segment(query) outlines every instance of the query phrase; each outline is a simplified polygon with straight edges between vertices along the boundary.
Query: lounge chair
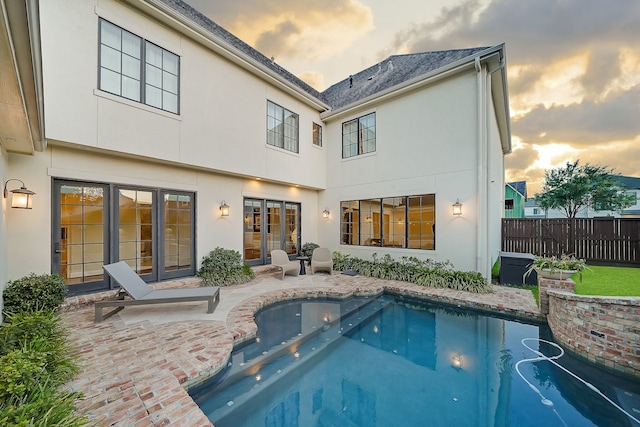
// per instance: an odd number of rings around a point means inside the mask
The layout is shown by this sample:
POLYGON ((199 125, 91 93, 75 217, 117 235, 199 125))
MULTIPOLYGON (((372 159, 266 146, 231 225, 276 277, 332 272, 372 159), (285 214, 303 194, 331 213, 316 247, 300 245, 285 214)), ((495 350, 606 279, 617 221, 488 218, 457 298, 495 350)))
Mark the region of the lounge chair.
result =
POLYGON ((332 270, 333 264, 331 251, 326 248, 319 247, 314 249, 311 259, 311 272, 313 275, 317 271, 327 271, 332 275, 332 270))
POLYGON ((281 273, 280 279, 283 280, 286 273, 287 274, 297 276, 299 275, 300 267, 300 263, 296 261, 290 261, 286 252, 282 250, 271 250, 271 260, 272 265, 276 266, 281 268, 282 272, 281 273))
POLYGON ((99 301, 95 303, 95 323, 99 323, 128 306, 165 303, 174 303, 194 301, 208 301, 208 312, 212 314, 219 301, 219 287, 208 287, 152 290, 123 260, 116 263, 103 266, 105 271, 121 288, 117 295, 112 300, 99 301), (106 307, 118 307, 103 316, 102 311, 106 307), (128 295, 129 299, 125 299, 128 295))

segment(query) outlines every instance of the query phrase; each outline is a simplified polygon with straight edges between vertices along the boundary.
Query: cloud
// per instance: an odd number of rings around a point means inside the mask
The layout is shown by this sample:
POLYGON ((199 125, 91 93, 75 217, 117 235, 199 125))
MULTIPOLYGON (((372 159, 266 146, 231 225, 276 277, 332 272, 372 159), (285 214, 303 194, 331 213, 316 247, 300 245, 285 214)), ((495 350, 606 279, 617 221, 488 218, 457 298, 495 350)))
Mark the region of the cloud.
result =
POLYGON ((567 144, 574 149, 561 152, 547 160, 559 161, 569 156, 582 156, 581 160, 595 160, 630 174, 640 175, 640 167, 633 160, 640 158, 640 149, 634 147, 640 140, 640 58, 636 43, 640 38, 640 1, 612 0, 604 4, 599 0, 493 0, 484 8, 478 0, 467 0, 442 10, 440 14, 428 23, 416 25, 397 35, 384 53, 405 49, 413 52, 506 44, 510 99, 512 108, 512 134, 522 142, 521 148, 506 157, 506 175, 514 179, 541 180, 543 170, 538 165, 544 164, 536 154, 538 148, 558 143, 567 144))
POLYGON ((191 5, 233 33, 241 36, 243 40, 267 56, 273 56, 277 59, 303 58, 308 61, 326 58, 336 55, 348 49, 354 41, 373 30, 373 14, 370 8, 357 0, 329 0, 321 2, 306 0, 282 0, 278 1, 248 0, 241 2, 232 1, 188 0, 191 5))
POLYGON ((538 144, 561 142, 568 142, 577 147, 615 141, 625 141, 635 139, 640 133, 640 122, 638 113, 640 113, 640 84, 628 90, 609 93, 602 101, 589 100, 565 106, 561 105, 555 105, 547 108, 542 105, 538 105, 527 114, 512 121, 512 132, 526 142, 538 144))

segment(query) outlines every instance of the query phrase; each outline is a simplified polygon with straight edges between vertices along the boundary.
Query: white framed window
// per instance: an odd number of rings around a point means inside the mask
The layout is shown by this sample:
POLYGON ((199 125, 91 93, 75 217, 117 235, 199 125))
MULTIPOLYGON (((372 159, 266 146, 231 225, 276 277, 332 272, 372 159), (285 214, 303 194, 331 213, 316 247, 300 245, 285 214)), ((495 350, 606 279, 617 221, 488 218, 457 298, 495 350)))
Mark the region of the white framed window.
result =
POLYGON ((299 153, 299 115, 284 108, 270 101, 267 101, 267 144, 293 152, 299 153))
POLYGON ((99 56, 99 67, 98 86, 100 90, 176 114, 179 114, 179 81, 180 57, 150 42, 103 19, 100 19, 99 56))

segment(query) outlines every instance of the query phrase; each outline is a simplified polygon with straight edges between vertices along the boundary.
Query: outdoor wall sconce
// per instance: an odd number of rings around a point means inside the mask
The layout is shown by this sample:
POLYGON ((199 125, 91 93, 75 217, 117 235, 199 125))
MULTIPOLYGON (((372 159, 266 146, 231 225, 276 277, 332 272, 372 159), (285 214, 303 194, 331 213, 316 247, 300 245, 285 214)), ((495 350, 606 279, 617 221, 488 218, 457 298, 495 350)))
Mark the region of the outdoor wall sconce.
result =
POLYGON ((459 201, 459 199, 456 199, 456 202, 452 205, 453 209, 453 215, 457 216, 461 216, 462 214, 462 205, 459 201))
POLYGON ((459 354, 455 353, 454 353, 451 358, 451 364, 454 369, 461 369, 462 367, 462 358, 459 354))
POLYGON ((229 215, 229 204, 228 206, 224 200, 223 200, 221 205, 220 206, 221 216, 224 217, 228 217, 229 215))
POLYGON ((330 215, 330 211, 327 209, 325 209, 322 214, 323 214, 323 218, 326 220, 327 219, 329 219, 330 215))
POLYGON ((16 181, 21 182, 22 186, 18 189, 10 190, 12 194, 12 200, 11 207, 21 209, 32 209, 33 197, 36 193, 27 189, 25 185, 21 180, 17 179, 10 179, 5 182, 3 195, 6 199, 8 194, 7 186, 8 182, 12 181, 16 181))

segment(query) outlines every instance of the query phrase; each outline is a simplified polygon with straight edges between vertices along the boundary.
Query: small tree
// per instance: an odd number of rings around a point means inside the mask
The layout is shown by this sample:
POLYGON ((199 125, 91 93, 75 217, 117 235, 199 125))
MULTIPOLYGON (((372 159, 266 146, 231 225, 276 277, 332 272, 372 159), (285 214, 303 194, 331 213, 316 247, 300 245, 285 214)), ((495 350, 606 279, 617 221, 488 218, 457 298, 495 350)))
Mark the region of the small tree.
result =
POLYGON ((582 209, 589 206, 596 211, 611 210, 618 211, 635 204, 635 198, 631 195, 627 195, 616 179, 612 169, 602 166, 595 166, 588 164, 580 165, 578 160, 573 163, 567 162, 566 166, 550 170, 545 170, 545 181, 541 192, 535 194, 536 199, 542 208, 547 209, 553 208, 562 209, 568 218, 575 218, 577 213, 582 209))

